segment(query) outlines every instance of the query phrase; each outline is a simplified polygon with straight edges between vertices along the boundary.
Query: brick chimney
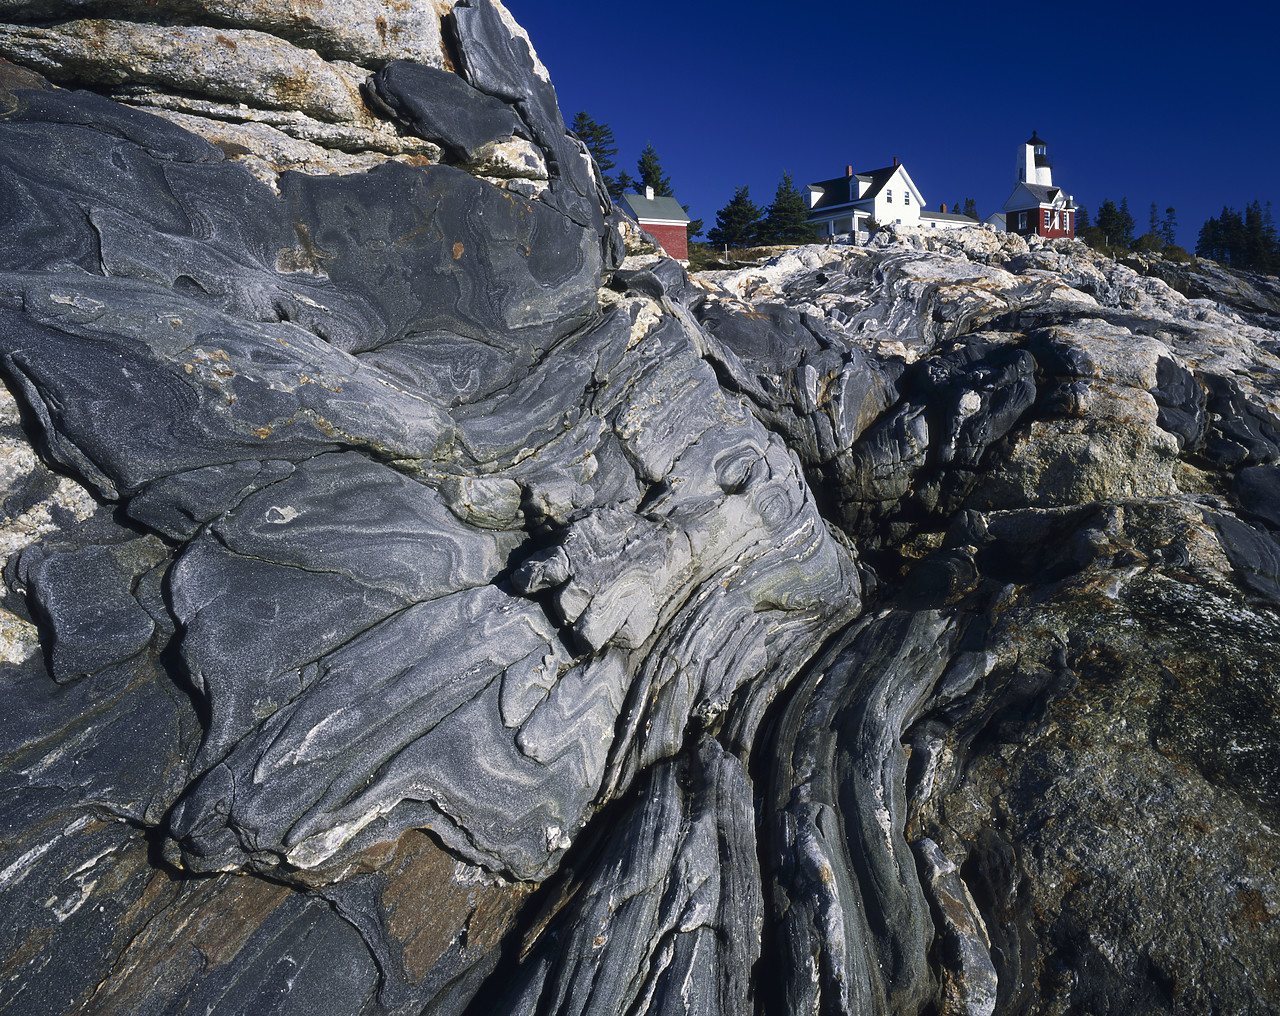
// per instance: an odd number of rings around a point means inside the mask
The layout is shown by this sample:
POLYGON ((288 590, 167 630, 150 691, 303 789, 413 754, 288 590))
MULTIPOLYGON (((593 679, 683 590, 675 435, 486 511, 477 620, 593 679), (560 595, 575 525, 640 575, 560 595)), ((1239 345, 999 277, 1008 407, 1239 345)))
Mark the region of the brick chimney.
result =
POLYGON ((947 213, 947 207, 946 203, 942 203, 940 207, 940 211, 943 215, 947 213))
POLYGON ((853 177, 853 168, 851 164, 846 167, 846 177, 853 177))
POLYGON ((894 155, 893 159, 893 163, 894 167, 898 167, 898 157, 894 155))

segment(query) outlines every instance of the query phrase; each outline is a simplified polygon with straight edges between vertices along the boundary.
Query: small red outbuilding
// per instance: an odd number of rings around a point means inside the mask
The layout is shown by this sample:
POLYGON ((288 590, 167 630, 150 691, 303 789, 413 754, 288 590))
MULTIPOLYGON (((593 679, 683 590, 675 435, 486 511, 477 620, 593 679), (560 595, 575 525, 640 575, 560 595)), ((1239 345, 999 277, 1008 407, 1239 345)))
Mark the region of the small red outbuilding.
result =
POLYGON ((645 194, 624 194, 620 200, 623 209, 636 220, 640 227, 655 238, 669 257, 681 261, 688 261, 688 243, 687 230, 690 219, 678 202, 673 197, 655 196, 653 188, 648 187, 645 194))

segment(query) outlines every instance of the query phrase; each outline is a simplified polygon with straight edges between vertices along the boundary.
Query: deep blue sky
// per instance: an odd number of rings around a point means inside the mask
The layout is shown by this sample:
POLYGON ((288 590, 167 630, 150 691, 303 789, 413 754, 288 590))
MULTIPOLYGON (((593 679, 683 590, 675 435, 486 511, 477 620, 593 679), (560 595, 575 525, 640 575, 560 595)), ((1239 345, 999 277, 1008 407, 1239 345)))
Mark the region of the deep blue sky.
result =
POLYGON ((631 173, 646 141, 653 141, 678 198, 710 227, 736 186, 746 184, 755 203, 767 206, 785 169, 799 185, 839 175, 850 162, 859 171, 903 161, 931 208, 973 196, 983 217, 999 209, 1015 185, 1015 148, 1037 130, 1055 161, 1054 180, 1094 213, 1104 197, 1127 197, 1140 233, 1146 228, 1150 203, 1177 208, 1179 241, 1191 250, 1201 223, 1227 204, 1240 208, 1253 199, 1280 201, 1280 5, 1273 0, 1200 4, 1085 0, 1052 5, 996 0, 959 5, 923 0, 914 4, 793 4, 752 0, 658 0, 616 5, 594 0, 505 0, 551 72, 567 122, 581 109, 613 127, 619 145, 618 165, 631 173))

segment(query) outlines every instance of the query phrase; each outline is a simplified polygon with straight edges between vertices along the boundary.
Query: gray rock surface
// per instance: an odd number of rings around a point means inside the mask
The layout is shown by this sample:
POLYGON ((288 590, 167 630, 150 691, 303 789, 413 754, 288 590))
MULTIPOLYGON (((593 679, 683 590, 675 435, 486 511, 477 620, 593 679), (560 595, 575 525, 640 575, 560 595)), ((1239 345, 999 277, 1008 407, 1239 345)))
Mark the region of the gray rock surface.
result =
POLYGON ((563 116, 528 38, 494 0, 428 3, 0 2, 0 689, 0 1011, 170 1014, 819 1013, 1280 1013, 1280 615, 1280 349, 1267 282, 1213 266, 1111 261, 1080 245, 973 230, 878 232, 866 247, 798 247, 759 265, 695 276, 639 248, 563 116))

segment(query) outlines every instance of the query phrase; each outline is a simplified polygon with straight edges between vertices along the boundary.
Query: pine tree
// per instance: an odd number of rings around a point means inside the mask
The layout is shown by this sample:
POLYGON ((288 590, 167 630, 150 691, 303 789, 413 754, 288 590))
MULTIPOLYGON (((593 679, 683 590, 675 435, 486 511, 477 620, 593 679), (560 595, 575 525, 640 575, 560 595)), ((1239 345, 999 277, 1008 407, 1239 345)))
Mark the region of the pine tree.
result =
POLYGON ((1076 211, 1076 238, 1087 244, 1094 249, 1101 249, 1104 243, 1103 231, 1096 225, 1092 223, 1086 206, 1080 205, 1076 211))
POLYGON ((1109 198, 1104 198, 1096 216, 1096 227, 1102 234, 1102 242, 1107 245, 1118 245, 1121 226, 1119 220, 1120 213, 1114 202, 1109 198))
POLYGON ((717 212, 717 225, 708 232, 708 241, 717 246, 740 247, 749 246, 755 243, 757 239, 761 220, 761 211, 750 199, 748 186, 742 186, 737 188, 731 201, 717 212))
POLYGON ((636 192, 637 186, 636 181, 624 170, 620 172, 615 176, 606 180, 606 185, 612 198, 616 201, 620 199, 623 194, 636 192))
POLYGON ((652 143, 648 142, 637 163, 637 170, 639 177, 639 188, 653 187, 655 196, 673 196, 670 178, 663 172, 658 155, 652 143))
POLYGON ((591 153, 607 183, 609 171, 616 167, 613 157, 617 154, 616 141, 611 127, 607 124, 596 123, 585 111, 581 111, 574 116, 571 128, 583 142, 591 153))
POLYGON ((1122 247, 1129 248, 1133 246, 1133 233, 1135 222, 1130 212, 1126 195, 1122 199, 1117 220, 1117 237, 1113 242, 1122 247))
MULTIPOLYGON (((704 229, 704 220, 700 218, 696 219, 691 219, 687 226, 687 236, 690 241, 703 234, 704 229)), ((688 216, 690 207, 689 205, 682 205, 683 212, 688 216)))
POLYGON ((1177 225, 1176 212, 1174 206, 1169 206, 1165 211, 1165 215, 1159 230, 1162 239, 1166 245, 1176 245, 1176 233, 1177 225))
POLYGON ((974 219, 978 219, 978 211, 975 199, 971 198, 965 199, 963 215, 974 219))
POLYGON ((1220 234, 1220 260, 1234 267, 1243 267, 1246 238, 1244 219, 1237 210, 1224 206, 1219 222, 1220 234))
POLYGON ((1148 230, 1130 244, 1135 250, 1159 252, 1165 245, 1161 237, 1159 213, 1157 204, 1153 200, 1149 207, 1148 230))
POLYGON ((1196 256, 1214 260, 1221 260, 1220 252, 1221 248, 1219 223, 1216 218, 1211 217, 1203 223, 1198 235, 1195 250, 1196 256))
POLYGON ((759 231, 760 242, 767 244, 796 243, 812 242, 815 238, 815 231, 807 220, 808 210, 803 196, 795 185, 789 172, 784 172, 782 179, 779 183, 772 204, 768 207, 759 231))
POLYGON ((1110 198, 1105 198, 1100 206, 1096 219, 1096 227, 1102 234, 1100 238, 1106 246, 1128 249, 1133 246, 1133 236, 1134 220, 1129 212, 1127 198, 1123 199, 1118 209, 1110 198))

